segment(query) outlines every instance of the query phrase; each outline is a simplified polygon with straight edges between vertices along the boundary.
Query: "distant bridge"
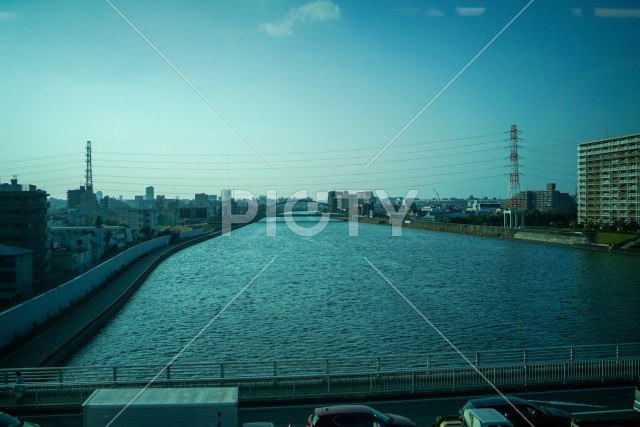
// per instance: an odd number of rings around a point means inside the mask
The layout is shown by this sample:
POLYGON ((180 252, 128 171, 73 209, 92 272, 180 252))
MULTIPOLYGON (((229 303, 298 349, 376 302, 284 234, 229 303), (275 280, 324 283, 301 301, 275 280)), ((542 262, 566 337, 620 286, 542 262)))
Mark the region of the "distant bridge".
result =
MULTIPOLYGON (((277 216, 321 216, 323 213, 320 211, 292 211, 290 212, 285 212, 277 214, 277 216)), ((332 215, 329 213, 324 213, 327 215, 332 215)))
POLYGON ((287 201, 276 203, 267 207, 267 212, 271 209, 275 208, 275 214, 280 217, 285 216, 293 216, 297 217, 308 216, 316 216, 327 215, 333 217, 344 217, 347 215, 337 210, 328 204, 305 199, 293 201, 287 201))

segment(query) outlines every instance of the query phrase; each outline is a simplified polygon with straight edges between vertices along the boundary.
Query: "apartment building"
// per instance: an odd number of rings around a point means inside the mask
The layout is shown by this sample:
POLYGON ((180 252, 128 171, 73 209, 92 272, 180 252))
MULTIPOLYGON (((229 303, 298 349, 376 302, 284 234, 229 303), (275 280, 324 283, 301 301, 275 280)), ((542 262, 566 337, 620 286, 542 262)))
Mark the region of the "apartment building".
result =
MULTIPOLYGON (((134 234, 139 238, 141 233, 150 232, 152 235, 158 231, 158 214, 156 209, 129 209, 127 212, 127 224, 131 229, 134 234)), ((152 237, 147 235, 146 237, 152 237)))
POLYGON ((9 183, 0 183, 0 244, 26 249, 32 251, 33 267, 33 278, 40 281, 51 269, 51 247, 48 224, 49 217, 48 210, 49 204, 46 191, 37 189, 35 185, 24 186, 18 183, 17 178, 13 178, 9 183))
POLYGON ((631 135, 581 143, 578 147, 578 222, 582 224, 590 222, 603 225, 610 225, 619 220, 626 222, 635 221, 640 223, 640 199, 638 193, 638 188, 640 184, 640 134, 631 135))

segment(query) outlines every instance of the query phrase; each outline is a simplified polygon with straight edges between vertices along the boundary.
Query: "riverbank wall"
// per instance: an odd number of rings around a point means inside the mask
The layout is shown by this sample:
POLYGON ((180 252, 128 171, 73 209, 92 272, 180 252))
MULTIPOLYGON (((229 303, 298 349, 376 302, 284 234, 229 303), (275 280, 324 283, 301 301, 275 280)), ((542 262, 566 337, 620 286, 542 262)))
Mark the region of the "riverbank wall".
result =
POLYGON ((56 364, 66 359, 120 309, 136 291, 150 273, 164 260, 176 252, 220 235, 219 231, 203 233, 201 229, 179 236, 176 240, 180 243, 170 244, 171 235, 149 241, 145 251, 139 248, 137 253, 131 253, 126 258, 129 262, 125 264, 120 264, 114 273, 110 266, 102 264, 50 292, 54 296, 52 300, 44 300, 40 296, 0 313, 0 335, 4 343, 0 367, 30 367, 56 364), (65 294, 63 288, 77 288, 79 283, 88 290, 84 297, 78 294, 72 298, 65 294), (60 307, 58 314, 54 315, 47 303, 65 301, 60 307), (19 334, 16 328, 22 326, 24 333, 19 334), (95 276, 99 278, 94 282, 86 278, 95 276))
POLYGON ((70 281, 4 311, 0 315, 0 348, 4 348, 17 339, 30 333, 40 325, 47 323, 95 290, 99 288, 137 259, 159 248, 167 246, 170 240, 170 236, 163 236, 137 245, 121 253, 80 275, 70 281))
MULTIPOLYGON (((511 228, 466 224, 414 221, 404 221, 401 227, 471 235, 506 239, 548 244, 571 246, 601 250, 604 248, 600 245, 594 245, 586 234, 581 232, 565 232, 549 230, 511 228)), ((387 218, 364 218, 358 218, 359 222, 371 224, 377 224, 391 226, 387 218)), ((607 246, 605 249, 611 249, 607 246)))

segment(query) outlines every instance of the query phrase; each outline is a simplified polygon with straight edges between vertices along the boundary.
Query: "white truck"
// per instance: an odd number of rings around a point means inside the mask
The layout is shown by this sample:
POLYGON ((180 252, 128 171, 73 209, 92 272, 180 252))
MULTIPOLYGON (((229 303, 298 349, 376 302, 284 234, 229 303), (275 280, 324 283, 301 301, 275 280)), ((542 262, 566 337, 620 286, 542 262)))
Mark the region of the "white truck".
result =
POLYGON ((201 427, 237 427, 238 415, 238 387, 187 387, 185 388, 120 388, 95 390, 83 404, 83 427, 173 427, 178 426, 201 427))
POLYGON ((463 422, 465 427, 513 427, 513 424, 503 415, 493 408, 475 408, 473 409, 465 409, 463 413, 463 422))

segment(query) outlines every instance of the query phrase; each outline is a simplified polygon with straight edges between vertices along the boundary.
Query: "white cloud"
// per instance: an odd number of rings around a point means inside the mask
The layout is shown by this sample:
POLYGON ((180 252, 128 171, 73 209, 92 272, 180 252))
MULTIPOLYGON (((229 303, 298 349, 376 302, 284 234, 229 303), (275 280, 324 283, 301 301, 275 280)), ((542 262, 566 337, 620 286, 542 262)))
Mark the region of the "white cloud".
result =
POLYGON ((296 25, 307 22, 319 22, 331 20, 338 20, 341 16, 340 8, 329 0, 316 0, 299 7, 293 8, 277 23, 266 23, 261 25, 260 29, 269 35, 278 37, 281 36, 288 36, 293 35, 293 30, 296 25))
POLYGON ((456 12, 459 16, 470 17, 475 17, 483 15, 486 10, 486 8, 482 7, 456 7, 456 12))
POLYGON ((14 19, 17 17, 17 13, 15 12, 8 12, 0 11, 0 22, 3 21, 9 21, 14 19))
POLYGON ((594 13, 595 17, 608 18, 640 18, 640 9, 624 9, 602 8, 595 8, 594 13))
POLYGON ((581 17, 583 16, 583 12, 581 8, 573 8, 572 10, 571 8, 571 13, 576 17, 581 17))

